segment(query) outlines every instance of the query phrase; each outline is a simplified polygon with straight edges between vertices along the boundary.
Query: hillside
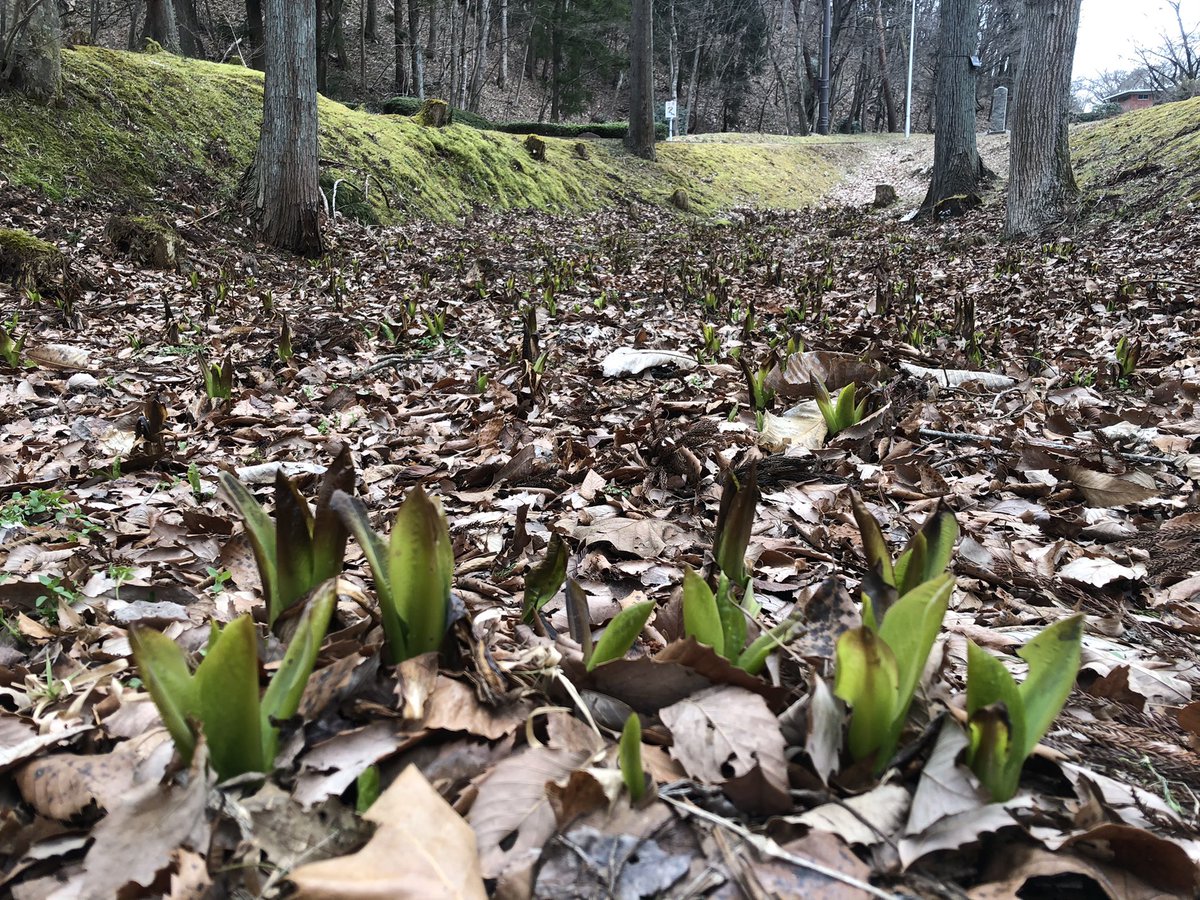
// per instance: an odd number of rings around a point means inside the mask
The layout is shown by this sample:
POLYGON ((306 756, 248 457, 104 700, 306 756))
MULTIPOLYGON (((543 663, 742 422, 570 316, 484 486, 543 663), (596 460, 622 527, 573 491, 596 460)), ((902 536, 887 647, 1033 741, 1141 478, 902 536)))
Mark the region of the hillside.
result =
MULTIPOLYGON (((780 208, 799 208, 814 201, 839 178, 836 149, 819 150, 799 145, 662 144, 658 163, 646 163, 626 154, 616 141, 588 141, 589 159, 576 156, 575 141, 547 139, 547 161, 535 163, 523 147, 523 137, 453 125, 443 129, 425 128, 408 117, 373 115, 322 98, 320 108, 323 180, 328 190, 340 178, 339 207, 360 202, 366 184, 372 218, 385 224, 416 215, 445 221, 476 205, 562 211, 600 208, 622 197, 664 204, 677 187, 687 190, 694 210, 705 212, 751 203, 780 208)), ((191 60, 164 53, 145 55, 83 47, 64 52, 66 106, 52 114, 15 97, 0 98, 0 174, 14 184, 35 187, 54 197, 95 194, 134 198, 168 195, 186 200, 212 192, 230 196, 253 153, 261 115, 261 74, 238 67, 191 60)))

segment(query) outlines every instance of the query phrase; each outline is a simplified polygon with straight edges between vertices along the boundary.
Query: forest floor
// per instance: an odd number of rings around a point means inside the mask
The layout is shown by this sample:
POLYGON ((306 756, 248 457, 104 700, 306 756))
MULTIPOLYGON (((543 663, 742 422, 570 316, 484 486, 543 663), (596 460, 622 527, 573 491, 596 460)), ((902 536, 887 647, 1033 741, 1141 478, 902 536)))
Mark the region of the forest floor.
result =
MULTIPOLYGON (((256 246, 216 207, 180 219, 176 264, 156 268, 108 227, 116 205, 0 186, 1 223, 49 239, 66 261, 0 287, 6 330, 25 341, 20 364, 0 367, 0 886, 15 898, 242 895, 351 896, 350 885, 398 896, 677 897, 869 897, 1194 896, 1200 859, 1200 650, 1200 414, 1200 213, 1187 206, 1147 207, 1141 217, 1099 216, 1037 241, 1002 242, 996 202, 953 222, 899 222, 920 196, 930 140, 874 142, 828 205, 804 211, 734 210, 708 221, 633 200, 577 216, 479 209, 456 222, 379 228, 335 220, 326 257, 312 264, 256 246), (322 473, 346 446, 375 529, 386 534, 401 499, 416 485, 441 498, 455 555, 454 591, 465 611, 440 654, 386 666, 371 571, 352 540, 333 621, 297 715, 283 723, 275 773, 216 785, 199 749, 191 767, 181 764, 130 654, 130 629, 160 629, 200 659, 212 622, 262 614, 262 585, 240 518, 217 489, 219 472, 232 472, 267 502, 280 469, 312 500, 322 473), (878 780, 842 748, 842 712, 830 698, 836 637, 858 625, 866 562, 850 504, 857 493, 897 550, 945 503, 959 522, 955 589, 898 753, 878 780), (1075 611, 1086 615, 1080 676, 1010 801, 992 803, 961 764, 968 640, 1024 673, 1016 649, 1075 611), (753 470, 760 494, 747 554, 759 611, 750 633, 792 618, 804 627, 753 677, 686 636, 679 592, 686 567, 710 572, 722 488, 753 470), (651 600, 655 611, 624 658, 586 671, 576 607, 559 591, 536 630, 521 621, 522 599, 555 534, 562 539, 596 639, 621 611, 651 600), (633 805, 618 776, 617 734, 631 711, 641 716, 643 765, 657 790, 633 805), (811 402, 814 378, 835 389, 854 381, 868 405, 864 421, 832 436, 811 402), (229 399, 208 398, 200 367, 229 359, 235 376, 229 399), (879 180, 897 185, 903 203, 877 213, 866 207, 879 180), (761 372, 771 396, 756 416, 751 382, 761 372)), ((283 649, 261 628, 264 671, 274 671, 283 649)))

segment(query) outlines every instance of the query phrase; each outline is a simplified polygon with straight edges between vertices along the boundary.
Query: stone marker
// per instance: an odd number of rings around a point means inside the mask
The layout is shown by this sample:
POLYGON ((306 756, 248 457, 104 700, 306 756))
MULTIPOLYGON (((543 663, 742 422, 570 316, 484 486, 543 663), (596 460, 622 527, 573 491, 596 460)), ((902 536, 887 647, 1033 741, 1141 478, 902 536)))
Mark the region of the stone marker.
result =
POLYGON ((995 89, 993 94, 992 109, 989 129, 989 133, 994 134, 1004 133, 1006 129, 1006 118, 1008 94, 1008 87, 1000 86, 995 89))

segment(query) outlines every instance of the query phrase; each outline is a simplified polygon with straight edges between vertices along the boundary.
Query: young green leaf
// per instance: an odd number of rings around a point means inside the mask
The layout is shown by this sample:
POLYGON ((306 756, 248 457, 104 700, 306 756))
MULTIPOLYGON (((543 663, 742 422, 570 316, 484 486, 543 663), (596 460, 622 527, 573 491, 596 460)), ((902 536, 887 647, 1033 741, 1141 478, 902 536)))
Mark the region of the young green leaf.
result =
POLYGON ((275 484, 275 523, 276 529, 277 589, 273 607, 269 609, 268 624, 273 626, 279 616, 303 597, 313 587, 313 551, 312 542, 313 520, 306 501, 280 468, 276 471, 275 484))
POLYGON ((180 755, 186 762, 190 762, 196 741, 191 722, 198 719, 200 713, 197 686, 187 664, 184 654, 175 641, 158 632, 142 627, 133 627, 128 634, 134 659, 141 677, 180 755))
POLYGON ((745 587, 749 580, 749 576, 745 569, 745 556, 753 528, 757 502, 759 498, 757 483, 757 462, 752 462, 744 484, 739 483, 732 471, 727 476, 724 483, 718 512, 714 553, 719 569, 731 582, 739 587, 745 587))
POLYGON ((884 582, 894 587, 896 583, 889 550, 878 522, 867 509, 857 493, 851 492, 851 499, 854 516, 859 529, 865 555, 869 568, 878 570, 884 582))
POLYGON ((218 640, 209 649, 196 674, 200 713, 213 766, 221 780, 248 772, 266 772, 271 762, 263 759, 258 680, 257 638, 253 621, 248 613, 232 621, 221 633, 218 640))
POLYGON ((972 641, 968 641, 968 665, 967 702, 969 743, 966 760, 969 765, 995 800, 1010 799, 1016 792, 1025 755, 1020 749, 1027 744, 1024 703, 1014 679, 1002 662, 980 648, 972 641))
POLYGON ((315 664, 320 646, 324 639, 337 597, 337 580, 330 579, 320 585, 302 613, 282 661, 263 696, 261 703, 261 732, 263 740, 263 758, 268 766, 273 764, 277 752, 278 730, 277 724, 292 717, 299 707, 304 690, 315 664))
POLYGON ((586 664, 588 672, 607 662, 624 657, 634 643, 654 609, 655 605, 653 601, 645 601, 626 608, 611 621, 596 644, 591 657, 586 664))
POLYGON ((870 629, 861 627, 844 632, 836 644, 835 695, 853 707, 848 742, 851 754, 857 761, 878 753, 887 739, 899 704, 899 673, 896 658, 887 644, 870 629))
POLYGON ((641 740, 642 732, 639 718, 636 712, 630 715, 623 728, 619 746, 619 764, 623 780, 635 804, 641 800, 646 791, 646 780, 641 757, 641 740))
POLYGON ((526 576, 523 609, 523 619, 527 624, 533 621, 534 614, 543 608, 558 592, 565 580, 568 552, 566 545, 559 534, 554 534, 551 538, 545 559, 526 576))
POLYGON ((1076 614, 1050 625, 1018 651, 1018 655, 1029 664, 1029 672, 1019 689, 1024 706, 1025 723, 1023 752, 1027 756, 1046 733, 1064 706, 1077 677, 1081 659, 1081 649, 1084 615, 1076 614))
POLYGON ((348 531, 341 518, 332 507, 332 496, 339 490, 349 494, 353 494, 355 479, 353 459, 348 445, 344 445, 324 475, 317 497, 313 527, 312 574, 314 585, 341 574, 348 536, 348 531))
POLYGON ((682 608, 685 634, 694 639, 713 648, 719 655, 725 655, 725 636, 715 596, 705 581, 688 566, 684 573, 682 608))
POLYGON ((398 614, 405 624, 406 642, 402 655, 396 661, 439 649, 446 631, 454 560, 447 523, 438 501, 430 499, 419 485, 410 492, 401 505, 392 528, 389 550, 389 570, 392 594, 398 614))
POLYGON ((729 659, 735 659, 742 651, 746 643, 747 633, 747 625, 745 613, 732 596, 730 580, 722 573, 719 578, 715 601, 723 633, 723 655, 729 659))
MULTIPOLYGON (((381 611, 394 609, 389 573, 387 544, 371 527, 367 510, 361 501, 342 490, 334 490, 330 503, 331 508, 337 513, 349 531, 358 542, 371 569, 377 595, 380 602, 381 611)), ((389 623, 385 613, 384 624, 389 642, 393 640, 393 635, 389 628, 389 623)), ((402 635, 396 635, 397 639, 402 639, 402 635)))
POLYGON ((262 584, 264 598, 267 603, 269 617, 272 610, 278 608, 278 586, 277 571, 278 567, 275 524, 243 483, 229 472, 221 472, 218 477, 221 485, 230 501, 242 518, 246 534, 251 544, 262 584))
POLYGON ((804 628, 803 613, 798 613, 791 616, 771 629, 762 633, 736 658, 735 665, 749 674, 758 675, 765 665, 770 653, 791 641, 804 628))

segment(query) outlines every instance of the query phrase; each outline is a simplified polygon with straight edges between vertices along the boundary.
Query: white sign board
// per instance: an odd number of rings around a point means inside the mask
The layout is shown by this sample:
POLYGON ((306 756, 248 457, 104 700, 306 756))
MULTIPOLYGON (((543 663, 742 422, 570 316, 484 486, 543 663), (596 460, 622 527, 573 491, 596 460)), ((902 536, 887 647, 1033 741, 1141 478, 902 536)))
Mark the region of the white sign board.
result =
POLYGON ((664 118, 668 120, 673 120, 677 118, 677 109, 678 101, 674 100, 670 100, 665 102, 664 118))

